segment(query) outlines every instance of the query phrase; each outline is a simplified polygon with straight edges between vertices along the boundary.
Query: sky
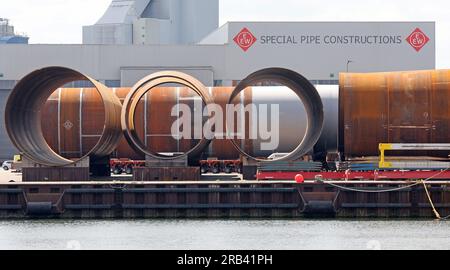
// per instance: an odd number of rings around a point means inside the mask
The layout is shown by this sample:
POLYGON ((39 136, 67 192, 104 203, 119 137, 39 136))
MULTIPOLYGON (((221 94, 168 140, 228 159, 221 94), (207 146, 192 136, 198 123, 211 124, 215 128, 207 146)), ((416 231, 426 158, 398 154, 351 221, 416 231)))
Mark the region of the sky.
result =
MULTIPOLYGON (((436 21, 436 62, 437 68, 450 68, 450 0, 435 0, 431 1, 419 0, 372 0, 368 1, 354 0, 265 0, 220 0, 220 25, 230 21, 436 21)), ((82 26, 94 24, 98 20, 112 0, 0 0, 0 16, 10 19, 18 32, 25 33, 30 37, 30 43, 62 43, 76 44, 82 42, 82 26)))

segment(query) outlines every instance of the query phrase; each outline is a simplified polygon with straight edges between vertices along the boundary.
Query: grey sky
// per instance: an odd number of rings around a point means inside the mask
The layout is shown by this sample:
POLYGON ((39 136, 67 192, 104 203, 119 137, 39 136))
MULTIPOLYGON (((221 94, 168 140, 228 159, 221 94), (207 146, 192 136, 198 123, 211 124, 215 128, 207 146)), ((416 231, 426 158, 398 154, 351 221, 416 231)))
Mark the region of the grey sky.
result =
MULTIPOLYGON (((435 0, 431 1, 417 0, 373 0, 369 1, 351 0, 342 0, 338 1, 326 0, 305 1, 299 0, 220 0, 220 24, 230 21, 436 21, 436 30, 437 68, 450 68, 450 0, 435 0)), ((81 43, 82 31, 81 26, 93 24, 99 19, 109 4, 111 0, 0 0, 0 17, 10 18, 17 31, 25 33, 30 36, 30 43, 81 43)))

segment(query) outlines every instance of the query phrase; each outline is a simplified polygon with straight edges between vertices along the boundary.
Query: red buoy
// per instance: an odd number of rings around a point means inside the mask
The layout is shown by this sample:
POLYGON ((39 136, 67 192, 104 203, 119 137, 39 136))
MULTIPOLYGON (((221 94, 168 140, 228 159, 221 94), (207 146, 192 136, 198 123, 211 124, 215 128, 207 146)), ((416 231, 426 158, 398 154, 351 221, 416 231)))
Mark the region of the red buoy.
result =
POLYGON ((304 178, 302 174, 297 174, 295 177, 296 184, 297 183, 304 183, 304 178))

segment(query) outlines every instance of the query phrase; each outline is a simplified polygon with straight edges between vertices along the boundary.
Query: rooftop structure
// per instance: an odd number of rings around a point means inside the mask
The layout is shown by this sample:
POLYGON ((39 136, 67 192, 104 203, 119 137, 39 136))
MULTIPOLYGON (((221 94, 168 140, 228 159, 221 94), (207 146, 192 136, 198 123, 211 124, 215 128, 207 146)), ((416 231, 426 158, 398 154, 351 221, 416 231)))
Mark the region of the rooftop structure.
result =
POLYGON ((83 27, 83 44, 136 45, 165 44, 195 44, 212 32, 217 29, 219 21, 219 5, 218 0, 136 0, 132 1, 126 0, 113 0, 109 7, 104 14, 95 25, 83 27))
POLYGON ((14 28, 14 26, 10 24, 8 19, 2 18, 0 18, 0 44, 28 44, 28 42, 29 38, 27 36, 20 34, 16 34, 14 28))

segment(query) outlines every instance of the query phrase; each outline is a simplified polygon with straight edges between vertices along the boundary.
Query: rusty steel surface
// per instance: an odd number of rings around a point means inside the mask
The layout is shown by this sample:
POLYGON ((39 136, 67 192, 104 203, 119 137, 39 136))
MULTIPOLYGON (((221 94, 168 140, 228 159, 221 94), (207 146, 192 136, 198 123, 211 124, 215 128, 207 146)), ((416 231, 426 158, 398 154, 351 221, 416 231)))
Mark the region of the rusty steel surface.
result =
POLYGON ((59 116, 60 100, 59 95, 60 89, 58 89, 50 96, 43 107, 41 111, 41 118, 46 120, 41 122, 42 129, 43 135, 48 145, 57 153, 61 155, 59 148, 60 139, 58 135, 61 127, 60 126, 59 116))
POLYGON ((141 182, 150 181, 200 181, 201 176, 200 167, 165 167, 155 168, 141 167, 137 167, 133 169, 133 180, 141 182))
MULTIPOLYGON (((7 182, 0 182, 0 187, 11 186, 11 185, 15 186, 24 187, 36 185, 36 184, 48 187, 50 186, 81 185, 106 185, 114 187, 116 185, 122 186, 125 185, 141 185, 145 184, 152 185, 191 185, 196 186, 213 185, 217 186, 228 185, 245 185, 250 186, 259 185, 263 186, 269 184, 274 184, 287 185, 291 184, 296 185, 304 185, 298 183, 294 180, 263 180, 265 181, 257 180, 233 180, 213 181, 209 180, 191 181, 145 181, 137 183, 135 181, 127 180, 118 182, 109 180, 110 181, 96 181, 95 179, 88 181, 66 181, 68 182, 54 181, 28 182, 17 182, 13 183, 7 182)), ((351 185, 356 185, 360 184, 377 186, 378 185, 410 185, 412 180, 374 180, 360 179, 358 180, 332 180, 326 181, 326 183, 337 184, 344 186, 351 185)), ((450 180, 427 180, 425 184, 444 185, 450 185, 450 180)), ((323 185, 324 183, 319 182, 316 180, 305 180, 304 184, 308 184, 323 185)))
POLYGON ((62 67, 47 67, 33 72, 26 76, 18 83, 9 96, 5 109, 5 123, 8 134, 11 140, 20 152, 32 161, 38 164, 54 167, 61 167, 70 165, 89 156, 92 159, 109 155, 110 153, 114 151, 122 135, 120 119, 121 107, 120 101, 112 92, 112 91, 93 79, 74 70, 62 67), (104 108, 105 116, 102 133, 97 142, 85 155, 76 160, 70 160, 59 155, 49 146, 44 137, 41 122, 41 113, 47 100, 56 89, 70 82, 84 80, 93 84, 101 97, 104 108))
MULTIPOLYGON (((75 158, 80 156, 81 151, 84 155, 96 143, 101 135, 102 127, 97 124, 104 122, 104 113, 101 99, 95 88, 61 88, 54 92, 48 100, 42 112, 42 127, 45 139, 54 151, 67 158, 75 158), (66 123, 75 125, 67 127, 66 123), (57 136, 64 133, 64 137, 57 136), (82 103, 78 103, 81 97, 82 103)), ((186 87, 158 87, 153 89, 142 98, 137 108, 135 116, 135 125, 139 138, 144 142, 148 149, 152 149, 158 152, 184 152, 194 147, 198 140, 177 140, 172 137, 169 123, 174 123, 177 117, 171 116, 171 107, 177 104, 185 104, 192 109, 194 105, 193 99, 200 100, 195 92, 186 87)), ((299 144, 306 129, 307 120, 306 113, 300 100, 292 91, 285 87, 275 87, 272 91, 262 87, 252 87, 246 89, 242 94, 235 98, 236 102, 246 105, 251 104, 280 104, 280 117, 279 127, 284 131, 280 135, 280 143, 275 152, 289 152, 299 144)), ((333 151, 337 148, 338 86, 318 85, 317 89, 324 105, 324 130, 320 139, 314 148, 314 152, 319 151, 333 151)), ((222 159, 239 159, 239 153, 228 139, 221 137, 215 137, 204 154, 203 158, 212 157, 222 159)), ((116 149, 112 154, 113 157, 140 160, 145 159, 145 155, 137 152, 129 145, 126 139, 122 137, 116 149)), ((215 103, 225 111, 233 87, 210 87, 208 89, 215 103)), ((270 155, 273 151, 262 151, 259 147, 263 139, 254 140, 246 138, 240 141, 244 150, 253 156, 261 157, 270 155)), ((131 88, 113 88, 112 91, 123 101, 131 88)), ((222 120, 222 126, 226 127, 226 119, 222 120)), ((246 130, 250 122, 246 120, 246 130)), ((217 134, 222 134, 216 129, 217 134)))
MULTIPOLYGON (((450 70, 427 70, 425 71, 414 71, 358 74, 359 73, 346 73, 340 74, 339 123, 339 140, 340 150, 347 157, 378 156, 378 143, 449 143, 450 137, 450 70)), ((392 154, 448 156, 446 152, 419 151, 406 153, 393 151, 392 154)))
POLYGON ((144 78, 135 85, 125 99, 123 104, 121 120, 124 134, 130 144, 137 152, 162 160, 170 160, 177 159, 183 156, 194 157, 202 153, 208 146, 211 140, 208 139, 204 136, 196 146, 182 154, 172 156, 161 154, 156 151, 147 148, 144 142, 140 139, 136 129, 135 118, 137 106, 146 93, 157 87, 166 84, 178 84, 191 89, 202 98, 203 102, 206 106, 213 103, 212 98, 204 85, 192 76, 180 72, 172 71, 162 71, 150 75, 144 78))
MULTIPOLYGON (((79 156, 80 151, 84 154, 96 143, 101 135, 102 127, 96 124, 104 121, 104 114, 102 102, 95 88, 60 88, 53 93, 44 106, 42 113, 42 128, 44 137, 51 148, 57 153, 67 158, 79 156), (81 142, 76 149, 69 150, 70 145, 63 143, 66 141, 81 142), (68 120, 71 124, 81 122, 81 130, 74 126, 69 129, 64 125, 68 120), (81 90, 82 104, 78 103, 81 90), (65 138, 57 136, 65 132, 65 138)), ((171 106, 178 104, 185 104, 192 107, 192 98, 199 98, 190 88, 172 87, 159 87, 146 94, 137 107, 135 118, 135 126, 139 138, 144 141, 147 137, 146 147, 160 152, 181 152, 190 150, 199 140, 176 140, 171 136, 170 127, 167 123, 173 123, 175 117, 171 116, 171 106)), ((239 154, 228 140, 215 138, 211 143, 205 154, 211 157, 217 157, 223 159, 239 159, 239 154)), ((123 136, 116 149, 112 154, 113 157, 122 158, 129 158, 135 160, 145 160, 145 155, 134 150, 123 136)), ((229 96, 233 89, 232 87, 215 87, 210 89, 214 102, 225 109, 229 96)), ((122 102, 130 91, 130 88, 113 88, 112 90, 122 102)), ((251 102, 251 94, 247 93, 250 99, 245 102, 251 102)), ((225 118, 222 125, 225 126, 225 118)))
MULTIPOLYGON (((136 160, 145 160, 145 155, 141 153, 136 152, 134 148, 130 146, 125 136, 122 136, 118 146, 114 152, 113 151, 113 156, 120 158, 128 158, 136 160)), ((137 107, 136 111, 136 115, 141 116, 135 118, 135 123, 138 136, 143 138, 145 135, 144 125, 145 123, 145 100, 141 100, 140 104, 137 107)), ((114 88, 113 90, 119 98, 123 104, 126 97, 130 92, 130 88, 114 88)))
POLYGON ((125 181, 120 183, 116 181, 70 182, 37 182, 0 184, 0 219, 23 218, 108 218, 194 218, 269 218, 312 217, 303 214, 316 212, 321 218, 323 213, 321 207, 306 208, 315 202, 327 202, 332 204, 333 217, 360 218, 437 218, 431 207, 428 191, 442 218, 450 213, 449 181, 426 181, 426 190, 423 185, 411 186, 411 181, 328 181, 327 183, 307 180, 301 184, 290 181, 178 181, 139 182, 125 181), (44 202, 50 206, 43 212, 34 212, 32 207, 44 202), (357 184, 357 189, 378 192, 360 196, 350 189, 357 184), (390 192, 382 192, 386 190, 393 190, 390 192))
MULTIPOLYGON (((209 157, 216 157, 220 159, 239 159, 239 152, 235 149, 230 141, 225 138, 215 138, 212 142, 210 146, 209 157)), ((234 88, 232 87, 214 87, 211 92, 214 100, 215 104, 217 104, 221 107, 223 111, 226 111, 226 107, 229 97, 231 93, 234 88)), ((244 93, 246 94, 244 103, 248 103, 251 102, 252 97, 251 93, 244 93)), ((226 119, 223 119, 222 124, 224 128, 226 125, 226 119)))
MULTIPOLYGON (((291 152, 287 155, 281 158, 270 160, 257 158, 244 151, 234 140, 230 140, 234 147, 243 155, 260 162, 270 162, 288 160, 293 160, 297 159, 311 151, 321 136, 324 120, 324 114, 322 101, 320 96, 314 86, 305 78, 301 75, 291 70, 280 68, 269 68, 257 71, 251 74, 239 83, 233 91, 229 99, 228 104, 233 104, 233 100, 237 97, 239 93, 247 88, 264 81, 269 81, 281 84, 290 88, 301 100, 305 108, 307 116, 307 126, 305 135, 299 145, 291 152)), ((233 128, 229 126, 229 122, 227 120, 227 132, 230 138, 233 128)))
MULTIPOLYGON (((104 127, 98 123, 104 123, 105 115, 103 103, 100 95, 95 88, 61 88, 56 90, 46 102, 41 113, 43 120, 41 124, 44 137, 51 148, 58 154, 66 158, 78 158, 87 154, 92 147, 96 144, 101 136, 104 127)), ((125 138, 122 136, 117 147, 111 155, 115 156, 128 157, 134 159, 144 159, 144 156, 138 156, 136 152, 129 146, 125 138)), ((130 89, 128 88, 113 88, 112 90, 118 98, 123 100, 130 89)), ((140 113, 143 114, 143 106, 139 107, 140 113)), ((141 129, 143 126, 143 116, 142 123, 138 123, 141 129)))
MULTIPOLYGON (((73 130, 79 133, 82 129, 82 121, 77 121, 79 113, 80 104, 82 104, 82 102, 80 94, 83 92, 82 89, 70 89, 67 91, 61 91, 59 95, 62 100, 67 100, 66 106, 66 110, 61 110, 60 116, 60 120, 58 124, 59 128, 60 147, 61 151, 60 152, 62 156, 69 159, 74 158, 78 158, 83 156, 80 151, 79 147, 82 138, 79 136, 70 136, 73 130)), ((100 111, 104 108, 100 107, 100 111)), ((102 121, 98 123, 105 122, 102 121)))
POLYGON ((49 168, 38 168, 32 167, 34 168, 22 168, 22 182, 39 182, 44 180, 47 181, 57 181, 61 182, 82 181, 90 181, 89 167, 71 167, 49 168))
MULTIPOLYGON (((195 92, 189 88, 185 87, 159 87, 153 89, 145 95, 146 111, 146 115, 144 116, 145 124, 145 133, 143 138, 148 149, 152 149, 156 152, 172 152, 185 153, 194 147, 200 140, 183 138, 176 139, 173 135, 180 135, 171 133, 172 124, 177 120, 177 116, 173 116, 171 113, 173 108, 179 105, 185 105, 193 111, 195 100, 201 102, 201 98, 195 94, 195 92)), ((194 127, 191 126, 191 137, 193 134, 194 127)), ((140 117, 138 114, 136 118, 140 117)))

